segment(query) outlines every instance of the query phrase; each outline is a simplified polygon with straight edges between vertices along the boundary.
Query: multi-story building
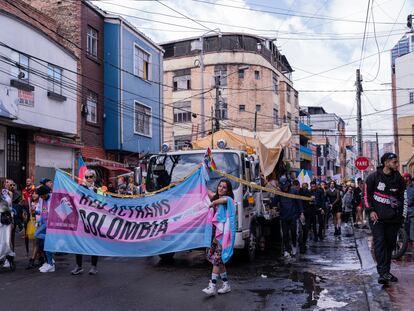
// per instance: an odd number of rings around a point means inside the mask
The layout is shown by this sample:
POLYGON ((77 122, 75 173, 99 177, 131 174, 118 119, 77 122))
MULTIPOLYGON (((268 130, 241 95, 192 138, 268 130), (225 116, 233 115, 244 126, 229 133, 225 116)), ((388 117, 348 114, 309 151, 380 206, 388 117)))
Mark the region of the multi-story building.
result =
MULTIPOLYGON (((395 71, 394 73, 396 101, 398 144, 398 152, 400 165, 400 169, 404 171, 408 161, 412 156, 414 152, 414 54, 413 50, 414 42, 411 42, 409 53, 399 57, 395 61, 395 71)), ((414 39, 414 34, 410 33, 410 37, 414 39)))
POLYGON ((76 151, 81 147, 77 139, 77 125, 78 117, 76 109, 78 88, 77 71, 77 59, 73 51, 65 47, 63 40, 57 35, 58 25, 54 20, 20 0, 0 1, 0 40, 0 53, 2 57, 0 64, 0 117, 0 177, 5 177, 13 179, 19 187, 25 184, 25 177, 34 177, 37 181, 43 177, 53 178, 56 167, 73 172, 76 151))
POLYGON ((294 90, 291 78, 292 69, 286 57, 280 53, 272 41, 255 35, 231 33, 205 35, 201 38, 189 38, 160 44, 165 49, 164 62, 164 117, 169 123, 164 126, 165 140, 177 148, 212 132, 213 128, 244 128, 249 130, 268 131, 285 124, 290 126, 294 134, 291 146, 286 149, 286 154, 292 168, 299 169, 299 142, 298 129, 299 111, 298 92, 294 90))
MULTIPOLYGON (((310 106, 302 108, 309 114, 309 123, 312 128, 312 137, 319 138, 326 138, 327 144, 316 143, 320 146, 324 146, 322 151, 317 151, 326 159, 324 167, 325 167, 327 176, 336 178, 340 177, 345 178, 346 168, 346 159, 345 136, 345 122, 334 113, 328 113, 321 107, 310 106)), ((318 140, 311 139, 314 141, 320 141, 318 140)))
POLYGON ((389 143, 384 143, 382 148, 382 152, 380 152, 381 155, 385 153, 395 152, 394 151, 394 143, 392 142, 387 142, 389 143))
POLYGON ((124 19, 118 16, 107 15, 105 19, 105 62, 104 66, 105 76, 105 101, 104 137, 105 147, 118 161, 127 162, 132 166, 137 165, 138 159, 137 154, 143 155, 160 152, 164 122, 162 111, 163 79, 162 71, 163 51, 159 46, 124 19), (132 154, 136 157, 128 156, 132 154))
POLYGON ((310 177, 313 176, 313 171, 312 167, 315 160, 316 154, 314 154, 314 148, 312 148, 311 140, 312 138, 312 129, 310 126, 310 116, 305 110, 300 110, 299 134, 300 144, 300 169, 305 171, 310 177))
MULTIPOLYGON (((404 115, 404 111, 413 109, 406 104, 410 102, 410 97, 409 90, 399 90, 400 85, 410 84, 412 89, 413 82, 410 83, 410 75, 412 75, 412 63, 414 47, 414 33, 412 29, 404 35, 396 44, 391 51, 391 70, 392 92, 391 90, 392 100, 393 126, 394 136, 394 150, 398 153, 400 153, 399 144, 400 142, 398 118, 404 115), (412 55, 400 60, 400 58, 410 53, 412 55)), ((400 165, 403 165, 403 161, 400 160, 400 165)), ((403 149, 407 149, 406 145, 403 149)))
POLYGON ((368 168, 368 172, 369 171, 375 170, 379 163, 378 162, 378 146, 376 142, 377 141, 364 141, 363 144, 363 156, 367 157, 370 161, 370 167, 368 168))

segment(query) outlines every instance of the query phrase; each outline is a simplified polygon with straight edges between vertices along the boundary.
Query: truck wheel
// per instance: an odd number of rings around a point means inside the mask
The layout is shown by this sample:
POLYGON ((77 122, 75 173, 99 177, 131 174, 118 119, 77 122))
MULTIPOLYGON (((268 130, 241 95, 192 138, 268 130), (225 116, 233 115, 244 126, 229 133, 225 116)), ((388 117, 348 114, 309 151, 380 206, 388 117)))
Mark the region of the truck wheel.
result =
POLYGON ((252 230, 251 229, 249 238, 245 240, 245 256, 248 262, 254 262, 255 260, 257 249, 257 240, 255 232, 255 230, 252 230))
POLYGON ((159 255, 159 256, 161 259, 162 260, 166 262, 168 262, 172 261, 175 254, 175 252, 171 253, 168 253, 159 255))

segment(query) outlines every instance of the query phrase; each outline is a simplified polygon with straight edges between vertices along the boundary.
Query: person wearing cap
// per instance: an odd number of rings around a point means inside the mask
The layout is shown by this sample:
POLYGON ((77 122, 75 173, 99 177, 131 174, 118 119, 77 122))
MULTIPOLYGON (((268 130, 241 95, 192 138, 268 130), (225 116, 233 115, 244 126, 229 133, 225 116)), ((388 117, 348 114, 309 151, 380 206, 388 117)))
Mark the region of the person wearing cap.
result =
POLYGON ((53 189, 53 183, 51 179, 47 178, 43 178, 40 180, 40 184, 46 186, 52 191, 53 189))
POLYGON ((369 217, 371 230, 373 235, 374 245, 374 251, 377 264, 377 271, 379 275, 378 283, 386 285, 390 282, 398 282, 398 279, 390 272, 391 266, 391 258, 392 252, 395 247, 398 231, 402 223, 403 217, 405 184, 404 180, 398 170, 398 156, 394 153, 385 153, 381 158, 381 165, 376 172, 370 174, 366 179, 364 193, 364 200, 365 208, 369 217))
MULTIPOLYGON (((95 170, 88 169, 85 173, 85 181, 83 185, 82 186, 87 189, 96 193, 98 194, 98 189, 95 184, 96 180, 96 174, 95 170)), ((83 256, 80 254, 76 254, 76 266, 71 272, 72 275, 79 275, 83 273, 83 256)), ((91 256, 91 267, 89 271, 89 275, 95 275, 98 273, 97 266, 98 260, 98 256, 91 256)), ((99 190, 101 193, 102 191, 103 190, 99 190)))

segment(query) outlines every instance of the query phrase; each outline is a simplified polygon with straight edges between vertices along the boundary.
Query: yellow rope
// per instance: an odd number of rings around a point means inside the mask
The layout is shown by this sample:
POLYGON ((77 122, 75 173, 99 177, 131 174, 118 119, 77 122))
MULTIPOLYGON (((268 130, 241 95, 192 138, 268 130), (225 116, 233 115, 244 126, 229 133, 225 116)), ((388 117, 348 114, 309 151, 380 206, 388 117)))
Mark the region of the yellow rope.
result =
POLYGON ((256 184, 231 175, 219 170, 215 171, 222 176, 234 181, 255 189, 260 190, 267 192, 268 192, 281 196, 288 197, 293 199, 297 199, 306 201, 310 201, 313 200, 309 197, 302 196, 283 192, 275 189, 270 189, 256 184))
MULTIPOLYGON (((182 178, 181 178, 176 181, 171 183, 167 186, 160 189, 152 192, 148 192, 144 194, 134 195, 125 195, 116 193, 108 192, 104 192, 105 195, 108 195, 113 197, 126 198, 137 198, 151 196, 156 194, 167 190, 173 187, 182 182, 192 175, 194 172, 198 170, 201 165, 200 163, 198 166, 187 175, 182 178)), ((85 182, 85 181, 80 178, 76 176, 74 176, 74 180, 85 182)), ((62 170, 59 170, 68 176, 72 177, 72 175, 62 170)), ((100 188, 95 186, 93 188, 97 190, 100 188)))
MULTIPOLYGON (((276 195, 307 201, 311 201, 312 199, 308 197, 287 193, 274 189, 270 189, 245 180, 226 173, 217 169, 215 172, 224 177, 247 186, 256 189, 275 194, 276 195)), ((105 195, 109 195, 114 197, 125 198, 137 198, 151 196, 167 190, 186 180, 189 177, 196 171, 199 169, 202 164, 198 164, 197 167, 184 177, 172 183, 167 186, 155 191, 137 195, 124 195, 116 193, 106 192, 105 191, 105 195)), ((73 176, 75 180, 84 182, 85 181, 76 176, 73 176)), ((59 170, 63 173, 71 177, 72 175, 62 170, 59 170)), ((94 186, 93 188, 98 190, 98 187, 94 186)))

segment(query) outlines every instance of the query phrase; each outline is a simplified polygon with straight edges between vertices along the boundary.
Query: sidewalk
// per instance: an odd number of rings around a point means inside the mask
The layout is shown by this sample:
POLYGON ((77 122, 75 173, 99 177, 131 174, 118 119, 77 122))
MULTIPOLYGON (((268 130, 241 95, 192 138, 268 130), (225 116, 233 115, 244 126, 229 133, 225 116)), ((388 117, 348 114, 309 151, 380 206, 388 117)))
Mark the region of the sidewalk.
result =
POLYGON ((377 302, 382 309, 386 307, 386 300, 381 293, 387 292, 390 305, 385 309, 389 310, 391 308, 395 310, 413 310, 413 302, 411 296, 412 292, 414 289, 414 248, 409 246, 408 250, 401 259, 392 261, 392 273, 399 278, 399 282, 386 287, 377 284, 377 280, 376 265, 373 250, 373 245, 372 236, 370 230, 356 229, 355 234, 356 241, 361 260, 362 266, 367 278, 367 282, 371 282, 370 287, 368 290, 373 297, 371 300, 374 306, 378 307, 377 302), (377 298, 374 296, 381 294, 381 298, 377 298))

